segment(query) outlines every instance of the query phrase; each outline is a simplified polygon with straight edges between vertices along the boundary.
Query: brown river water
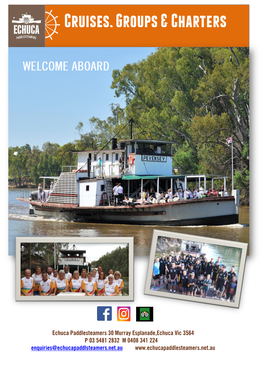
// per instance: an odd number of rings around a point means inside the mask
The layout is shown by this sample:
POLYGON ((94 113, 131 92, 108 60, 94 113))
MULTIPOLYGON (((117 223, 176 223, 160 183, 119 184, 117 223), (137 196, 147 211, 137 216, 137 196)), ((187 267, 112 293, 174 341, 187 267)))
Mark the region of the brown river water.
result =
MULTIPOLYGON (((36 242, 38 237, 44 236, 55 237, 62 236, 67 237, 134 237, 134 254, 138 256, 143 255, 148 255, 151 245, 153 229, 157 229, 165 231, 183 233, 194 235, 216 238, 227 240, 249 243, 249 207, 241 207, 239 213, 239 224, 220 226, 198 226, 176 227, 152 226, 141 226, 101 224, 83 223, 68 222, 58 219, 45 219, 38 217, 33 217, 28 214, 28 204, 16 200, 24 191, 17 189, 9 189, 9 255, 15 255, 15 237, 30 236, 36 236, 36 242)), ((30 195, 30 190, 26 190, 26 194, 30 195)))

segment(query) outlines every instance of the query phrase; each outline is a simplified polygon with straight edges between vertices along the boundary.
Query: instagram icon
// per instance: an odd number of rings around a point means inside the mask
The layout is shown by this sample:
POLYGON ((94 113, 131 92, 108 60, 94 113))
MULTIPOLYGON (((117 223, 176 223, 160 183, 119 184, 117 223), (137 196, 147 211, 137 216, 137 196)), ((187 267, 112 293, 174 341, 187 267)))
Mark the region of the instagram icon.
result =
POLYGON ((131 314, 130 307, 117 307, 117 321, 130 321, 131 314))

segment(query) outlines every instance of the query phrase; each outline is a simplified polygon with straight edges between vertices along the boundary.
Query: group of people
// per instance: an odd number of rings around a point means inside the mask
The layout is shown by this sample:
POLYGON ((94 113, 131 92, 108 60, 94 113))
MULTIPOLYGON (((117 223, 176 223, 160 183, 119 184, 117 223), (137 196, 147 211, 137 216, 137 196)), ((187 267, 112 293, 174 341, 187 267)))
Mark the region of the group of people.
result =
POLYGON ((174 256, 173 252, 170 254, 167 258, 164 252, 161 257, 156 257, 153 267, 153 290, 158 290, 163 282, 168 292, 191 296, 218 299, 220 300, 233 301, 237 290, 237 276, 235 272, 235 267, 231 266, 230 271, 227 272, 226 265, 223 264, 220 257, 215 261, 213 257, 209 262, 205 255, 180 253, 182 254, 174 256))
POLYGON ((123 200, 123 190, 122 185, 121 188, 122 192, 118 192, 117 189, 121 184, 117 184, 114 188, 114 193, 115 201, 117 200, 119 205, 121 204, 126 205, 147 204, 160 203, 175 202, 179 200, 184 200, 200 198, 212 197, 223 196, 229 196, 228 190, 223 190, 217 191, 216 189, 212 189, 204 190, 203 188, 197 189, 188 189, 185 191, 179 188, 173 195, 171 187, 165 193, 161 192, 161 193, 156 192, 156 193, 152 190, 154 189, 146 190, 144 188, 142 194, 140 191, 138 200, 133 200, 125 196, 123 200))
POLYGON ((120 272, 110 269, 107 277, 105 274, 101 266, 88 273, 86 269, 82 269, 81 274, 76 270, 72 273, 69 272, 69 267, 65 266, 59 271, 48 266, 46 271, 42 271, 41 267, 37 266, 34 273, 32 275, 30 269, 25 269, 24 276, 21 280, 21 296, 55 296, 61 293, 72 292, 80 292, 85 293, 86 296, 122 296, 124 285, 120 272))
POLYGON ((116 183, 116 184, 113 189, 114 200, 114 204, 115 206, 117 205, 121 205, 124 198, 123 189, 122 185, 120 184, 122 183, 116 183))

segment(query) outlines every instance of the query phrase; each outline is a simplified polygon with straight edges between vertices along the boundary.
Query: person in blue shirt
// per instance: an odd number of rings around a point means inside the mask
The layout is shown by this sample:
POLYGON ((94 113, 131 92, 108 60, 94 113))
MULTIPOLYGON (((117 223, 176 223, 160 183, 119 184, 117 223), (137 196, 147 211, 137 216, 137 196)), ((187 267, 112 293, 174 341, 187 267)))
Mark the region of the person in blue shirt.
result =
POLYGON ((156 286, 160 278, 160 267, 159 258, 157 257, 154 263, 153 268, 153 277, 154 285, 153 290, 156 290, 156 286))

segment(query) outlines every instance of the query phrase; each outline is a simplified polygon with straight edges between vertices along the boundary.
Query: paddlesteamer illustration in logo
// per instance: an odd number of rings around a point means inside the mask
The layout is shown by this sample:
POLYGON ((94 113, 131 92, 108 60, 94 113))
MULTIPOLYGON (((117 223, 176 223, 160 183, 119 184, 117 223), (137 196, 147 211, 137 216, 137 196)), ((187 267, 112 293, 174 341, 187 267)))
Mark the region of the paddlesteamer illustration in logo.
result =
POLYGON ((44 47, 46 38, 47 39, 53 40, 58 32, 58 27, 61 25, 58 21, 58 16, 54 15, 52 9, 46 9, 46 7, 42 5, 9 5, 9 47, 44 47))
POLYGON ((36 20, 29 14, 25 13, 20 16, 22 17, 17 20, 13 18, 12 23, 14 24, 13 28, 13 32, 15 36, 16 34, 16 39, 29 38, 36 39, 40 32, 39 24, 41 23, 41 20, 36 20))

